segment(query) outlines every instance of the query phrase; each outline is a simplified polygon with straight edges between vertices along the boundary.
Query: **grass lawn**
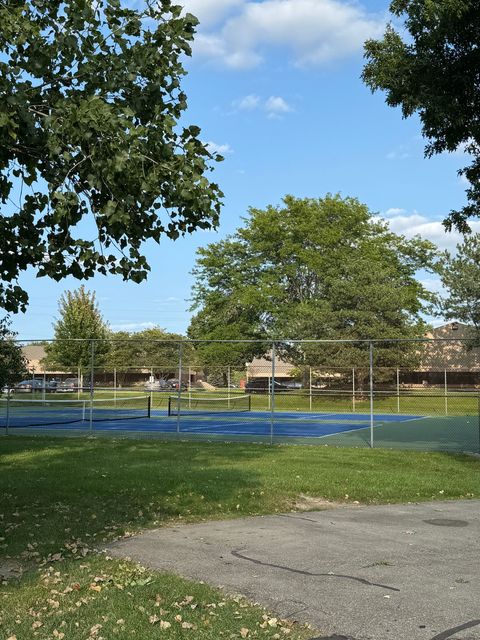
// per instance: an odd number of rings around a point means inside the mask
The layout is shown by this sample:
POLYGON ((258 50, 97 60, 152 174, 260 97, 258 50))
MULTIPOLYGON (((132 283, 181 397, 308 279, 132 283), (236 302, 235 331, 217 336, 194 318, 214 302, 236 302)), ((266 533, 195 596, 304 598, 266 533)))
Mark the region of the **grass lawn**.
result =
POLYGON ((8 437, 0 440, 0 563, 14 560, 31 569, 18 581, 10 580, 0 589, 0 637, 78 640, 89 638, 158 638, 160 627, 166 638, 188 637, 219 638, 260 637, 310 638, 308 630, 269 621, 264 611, 229 599, 204 585, 195 585, 177 578, 140 570, 136 565, 110 560, 89 552, 118 536, 148 527, 171 523, 269 513, 292 509, 299 496, 304 495, 345 502, 379 503, 480 497, 480 461, 465 456, 436 453, 293 446, 264 446, 240 444, 89 439, 8 437))
MULTIPOLYGON (((446 397, 442 389, 421 389, 401 390, 399 398, 395 392, 376 391, 374 395, 374 411, 378 414, 405 414, 429 416, 451 416, 478 415, 480 403, 479 394, 474 391, 450 391, 446 397)), ((314 390, 311 400, 307 390, 301 393, 295 392, 276 392, 275 397, 276 411, 299 412, 312 412, 357 413, 370 413, 370 404, 368 390, 363 393, 356 392, 354 405, 351 392, 329 390, 322 391, 314 390)), ((176 396, 175 390, 147 393, 143 387, 116 390, 117 399, 150 395, 152 399, 152 409, 167 410, 169 397, 176 396)), ((207 391, 195 389, 191 393, 191 397, 222 397, 244 395, 244 391, 240 389, 207 391)), ((268 393, 253 393, 252 398, 252 411, 270 411, 270 399, 268 393)), ((68 393, 47 394, 46 400, 89 400, 90 396, 88 392, 68 393)), ((95 399, 114 399, 114 389, 95 389, 95 399)), ((41 394, 37 392, 33 394, 17 394, 14 398, 27 399, 42 399, 41 394)), ((188 391, 182 391, 182 397, 188 397, 188 391)))

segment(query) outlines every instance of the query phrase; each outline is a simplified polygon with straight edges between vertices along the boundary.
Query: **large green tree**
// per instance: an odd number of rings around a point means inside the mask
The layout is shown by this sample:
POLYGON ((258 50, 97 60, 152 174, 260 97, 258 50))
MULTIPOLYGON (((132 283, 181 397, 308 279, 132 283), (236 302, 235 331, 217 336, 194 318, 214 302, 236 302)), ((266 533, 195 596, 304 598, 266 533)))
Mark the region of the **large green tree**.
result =
POLYGON ((0 390, 7 386, 11 386, 22 379, 26 373, 27 369, 27 363, 20 344, 15 341, 15 335, 10 328, 10 322, 6 317, 0 320, 0 390))
POLYGON ((222 194, 217 185, 206 178, 212 161, 222 159, 200 142, 200 128, 186 123, 183 115, 188 103, 181 86, 184 55, 190 55, 197 19, 169 0, 146 1, 140 11, 117 0, 101 0, 92 3, 81 0, 7 0, 0 4, 0 267, 0 308, 15 312, 26 307, 28 294, 18 283, 19 276, 30 267, 39 275, 59 280, 68 275, 87 280, 97 273, 112 273, 137 282, 144 280, 150 268, 142 250, 145 240, 159 242, 164 235, 172 239, 200 228, 211 228, 217 224, 222 194))
MULTIPOLYGON (((415 277, 419 269, 432 269, 435 261, 435 250, 432 244, 419 238, 408 240, 391 232, 386 224, 377 220, 364 204, 355 199, 329 195, 320 199, 298 199, 287 195, 282 206, 250 210, 243 227, 227 239, 200 249, 194 273, 196 280, 193 292, 194 307, 197 311, 188 333, 195 338, 229 338, 276 339, 280 350, 296 364, 349 366, 368 362, 368 354, 360 344, 295 344, 281 339, 370 339, 411 338, 423 336, 425 326, 420 314, 433 297, 415 277)), ((228 346, 207 345, 210 355, 245 363, 252 355, 265 352, 265 343, 228 346)), ((377 365, 402 364, 398 348, 386 344, 377 348, 377 365)))
POLYGON ((84 372, 91 366, 92 344, 94 339, 94 363, 96 367, 102 365, 110 346, 108 340, 108 328, 102 317, 95 298, 95 294, 86 290, 83 285, 77 290, 65 292, 61 297, 59 303, 59 316, 54 325, 54 340, 46 345, 47 354, 46 363, 59 365, 67 369, 80 367, 84 372))
POLYGON ((471 155, 471 164, 460 171, 472 185, 467 189, 468 204, 459 210, 451 212, 444 223, 449 230, 453 225, 461 231, 469 230, 468 219, 478 215, 480 203, 480 84, 478 80, 480 72, 480 3, 476 0, 393 0, 390 5, 390 12, 404 22, 400 31, 389 25, 382 40, 368 40, 365 46, 366 64, 362 78, 372 90, 385 90, 387 104, 394 107, 400 106, 405 118, 417 113, 421 119, 423 134, 428 141, 425 151, 428 157, 447 151, 451 152, 462 147, 471 155))
POLYGON ((480 233, 471 236, 467 236, 462 244, 458 245, 456 253, 446 252, 442 261, 441 276, 442 282, 446 290, 446 294, 441 302, 441 313, 444 318, 461 321, 471 327, 473 337, 476 345, 480 345, 480 233))

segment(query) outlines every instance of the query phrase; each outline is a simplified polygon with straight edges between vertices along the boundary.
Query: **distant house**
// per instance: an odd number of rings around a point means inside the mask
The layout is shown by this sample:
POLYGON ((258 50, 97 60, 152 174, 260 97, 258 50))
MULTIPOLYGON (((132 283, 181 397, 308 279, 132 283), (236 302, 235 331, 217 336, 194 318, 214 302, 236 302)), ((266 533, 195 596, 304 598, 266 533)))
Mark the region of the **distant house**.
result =
MULTIPOLYGON (((248 380, 261 379, 267 379, 271 377, 272 369, 272 352, 271 352, 260 358, 254 358, 251 362, 246 365, 248 380)), ((295 365, 284 360, 278 356, 275 357, 275 379, 280 381, 285 380, 285 381, 293 379, 292 371, 295 367, 295 365)))
POLYGON ((50 376, 57 375, 61 375, 66 372, 59 370, 55 367, 46 367, 43 362, 47 355, 44 346, 40 345, 26 345, 21 348, 27 361, 27 370, 29 374, 38 375, 43 375, 44 373, 50 376))

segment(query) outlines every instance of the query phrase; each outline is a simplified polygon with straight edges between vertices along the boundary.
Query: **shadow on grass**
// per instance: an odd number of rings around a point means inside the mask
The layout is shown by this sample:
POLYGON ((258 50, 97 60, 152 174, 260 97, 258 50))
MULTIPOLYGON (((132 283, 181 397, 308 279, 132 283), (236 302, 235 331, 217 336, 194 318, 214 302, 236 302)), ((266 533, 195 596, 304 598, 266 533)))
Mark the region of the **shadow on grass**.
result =
POLYGON ((11 555, 23 555, 27 559, 38 559, 49 553, 61 551, 67 545, 79 546, 75 541, 87 545, 98 544, 139 528, 179 520, 191 521, 214 516, 219 518, 268 511, 272 506, 262 491, 264 478, 258 473, 241 465, 253 458, 269 458, 272 448, 250 445, 237 445, 151 441, 27 438, 8 437, 0 439, 0 486, 2 523, 5 541, 0 541, 0 552, 11 555))

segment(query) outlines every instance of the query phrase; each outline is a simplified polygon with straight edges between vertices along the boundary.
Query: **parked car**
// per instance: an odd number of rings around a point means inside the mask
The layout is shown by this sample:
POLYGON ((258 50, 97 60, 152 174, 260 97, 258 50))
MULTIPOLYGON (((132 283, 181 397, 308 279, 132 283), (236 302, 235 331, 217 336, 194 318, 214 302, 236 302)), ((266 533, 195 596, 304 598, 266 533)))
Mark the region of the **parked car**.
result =
POLYGON ((59 382, 56 387, 56 391, 59 393, 73 392, 77 391, 80 387, 80 380, 77 378, 68 378, 64 380, 59 382))
POLYGON ((43 379, 31 379, 29 380, 24 380, 14 386, 14 391, 18 393, 31 393, 34 391, 43 391, 43 379))
MULTIPOLYGON (((250 379, 245 386, 246 393, 267 394, 271 392, 271 384, 270 380, 263 378, 259 378, 257 379, 250 379)), ((274 388, 275 392, 289 392, 298 390, 302 388, 302 384, 294 381, 280 381, 274 380, 274 388)))
POLYGON ((164 379, 160 379, 158 380, 150 380, 145 383, 145 387, 144 387, 146 391, 164 391, 168 389, 169 387, 166 380, 164 379))
MULTIPOLYGON (((168 380, 167 381, 167 388, 178 391, 179 387, 179 383, 178 379, 173 378, 168 380)), ((181 387, 181 391, 188 390, 188 385, 184 382, 182 380, 181 387)))

